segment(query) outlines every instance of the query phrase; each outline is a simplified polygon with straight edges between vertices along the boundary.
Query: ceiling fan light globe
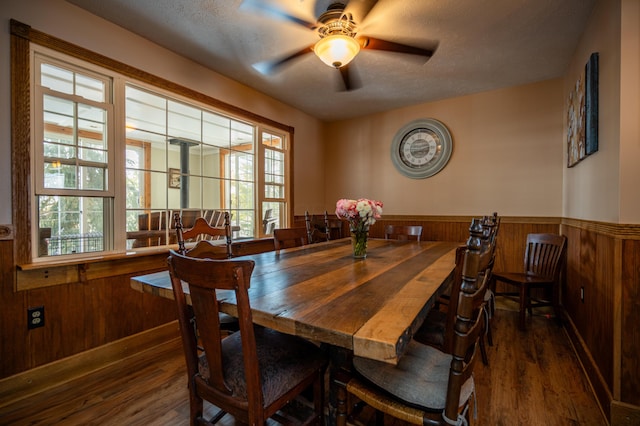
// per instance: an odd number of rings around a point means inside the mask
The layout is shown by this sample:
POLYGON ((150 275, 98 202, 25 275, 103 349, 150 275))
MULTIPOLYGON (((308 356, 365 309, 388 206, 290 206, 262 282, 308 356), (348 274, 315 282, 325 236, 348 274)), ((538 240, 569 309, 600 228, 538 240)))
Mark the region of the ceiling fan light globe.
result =
POLYGON ((359 52, 360 46, 358 42, 352 37, 341 35, 331 35, 320 39, 314 46, 314 52, 323 62, 329 66, 337 68, 342 67, 352 61, 359 52))

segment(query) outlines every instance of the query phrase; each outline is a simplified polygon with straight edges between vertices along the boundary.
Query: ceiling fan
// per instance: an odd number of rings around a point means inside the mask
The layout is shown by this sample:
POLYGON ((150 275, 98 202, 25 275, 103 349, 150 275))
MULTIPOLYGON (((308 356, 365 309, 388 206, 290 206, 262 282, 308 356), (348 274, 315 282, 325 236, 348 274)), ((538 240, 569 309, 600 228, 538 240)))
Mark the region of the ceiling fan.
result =
POLYGON ((271 16, 300 25, 317 32, 320 39, 313 45, 305 47, 293 53, 283 57, 254 64, 254 68, 263 74, 268 74, 272 73, 285 64, 308 53, 314 52, 325 64, 338 70, 345 90, 353 90, 360 87, 359 80, 349 66, 351 62, 362 49, 366 49, 393 52, 421 56, 428 59, 433 55, 435 48, 429 49, 416 47, 358 34, 358 23, 362 23, 379 0, 347 0, 346 4, 338 2, 331 3, 324 12, 320 15, 315 23, 309 22, 293 15, 275 6, 267 4, 262 0, 244 0, 243 6, 260 10, 271 16))

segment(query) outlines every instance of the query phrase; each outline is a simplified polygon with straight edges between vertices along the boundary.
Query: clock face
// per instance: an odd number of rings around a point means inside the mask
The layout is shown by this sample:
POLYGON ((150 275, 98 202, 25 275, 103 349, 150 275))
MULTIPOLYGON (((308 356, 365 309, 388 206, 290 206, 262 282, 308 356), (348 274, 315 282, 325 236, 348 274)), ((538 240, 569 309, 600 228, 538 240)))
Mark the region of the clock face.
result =
POLYGON ((436 160, 439 154, 442 150, 442 144, 437 134, 431 130, 426 128, 417 128, 405 134, 400 143, 399 151, 401 160, 409 167, 416 168, 421 168, 428 164, 432 161, 436 160))
POLYGON ((391 149, 391 155, 392 161, 398 170, 406 176, 413 178, 426 178, 439 172, 448 163, 452 150, 451 137, 446 127, 437 120, 429 119, 423 119, 411 122, 400 129, 394 138, 391 149))

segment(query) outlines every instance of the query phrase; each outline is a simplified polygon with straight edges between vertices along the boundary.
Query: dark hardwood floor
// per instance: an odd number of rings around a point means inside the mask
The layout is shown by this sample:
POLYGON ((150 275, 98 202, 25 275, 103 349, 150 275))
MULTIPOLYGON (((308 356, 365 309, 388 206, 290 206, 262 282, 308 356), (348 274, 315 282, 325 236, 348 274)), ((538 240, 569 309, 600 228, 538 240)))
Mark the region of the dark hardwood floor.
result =
MULTIPOLYGON (((478 362, 475 373, 478 418, 473 424, 493 426, 522 425, 530 426, 591 425, 598 426, 607 424, 597 404, 564 330, 552 319, 537 316, 529 320, 527 333, 517 330, 517 313, 501 309, 493 319, 494 346, 488 348, 490 365, 485 366, 478 362)), ((114 365, 0 409, 0 425, 187 425, 189 413, 184 363, 180 343, 176 340, 162 347, 136 355, 114 365)), ((364 412, 358 423, 373 424, 374 417, 370 410, 364 412)), ((236 425, 235 421, 227 416, 220 424, 224 426, 236 425)), ((388 425, 403 426, 402 422, 386 419, 388 425)))

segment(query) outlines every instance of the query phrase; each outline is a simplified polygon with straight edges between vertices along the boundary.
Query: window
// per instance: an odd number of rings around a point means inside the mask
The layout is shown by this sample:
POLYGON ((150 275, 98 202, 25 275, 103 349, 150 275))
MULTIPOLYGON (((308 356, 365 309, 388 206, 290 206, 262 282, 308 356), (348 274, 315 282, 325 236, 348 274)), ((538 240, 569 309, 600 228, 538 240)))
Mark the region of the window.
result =
MULTIPOLYGON (((22 158, 30 167, 14 179, 14 205, 18 209, 32 214, 15 214, 16 233, 18 241, 17 263, 29 263, 54 256, 71 259, 93 256, 98 252, 123 253, 128 250, 174 243, 172 214, 179 211, 186 226, 199 215, 214 223, 222 209, 231 212, 234 238, 254 238, 266 235, 263 220, 265 206, 273 206, 280 224, 286 224, 291 203, 288 178, 288 149, 293 129, 111 60, 34 31, 27 34, 40 43, 22 44, 25 29, 15 30, 16 22, 12 20, 12 34, 27 54, 17 55, 11 65, 19 70, 33 69, 29 85, 33 113, 13 119, 15 148, 31 134, 30 149, 13 149, 14 163, 22 158), (33 192, 25 197, 16 196, 27 187, 33 192)), ((17 95, 24 81, 13 79, 16 110, 29 111, 29 101, 17 95)))
POLYGON ((165 235, 164 231, 171 227, 172 212, 182 211, 183 226, 189 226, 196 216, 203 216, 212 222, 219 216, 215 213, 223 210, 230 211, 235 238, 250 238, 260 234, 256 227, 255 200, 257 196, 255 179, 256 155, 255 141, 256 125, 237 119, 161 94, 128 83, 125 89, 126 133, 127 155, 126 163, 127 185, 126 210, 127 218, 128 248, 162 244, 173 235, 165 235), (145 147, 144 153, 139 147, 145 147))
POLYGON ((286 195, 286 172, 287 168, 286 157, 286 153, 284 140, 281 136, 272 134, 267 132, 263 132, 261 137, 264 154, 264 193, 263 210, 265 213, 265 221, 270 225, 265 229, 265 233, 270 233, 275 228, 286 227, 287 222, 286 195))
POLYGON ((113 132, 110 127, 113 120, 113 106, 111 102, 111 82, 109 78, 58 62, 40 55, 35 55, 35 153, 36 157, 34 175, 37 210, 35 227, 39 230, 38 235, 42 241, 39 245, 38 256, 62 255, 111 250, 111 225, 105 221, 111 214, 113 194, 113 158, 113 132))

